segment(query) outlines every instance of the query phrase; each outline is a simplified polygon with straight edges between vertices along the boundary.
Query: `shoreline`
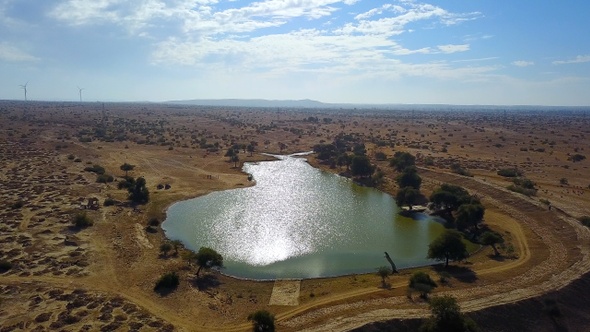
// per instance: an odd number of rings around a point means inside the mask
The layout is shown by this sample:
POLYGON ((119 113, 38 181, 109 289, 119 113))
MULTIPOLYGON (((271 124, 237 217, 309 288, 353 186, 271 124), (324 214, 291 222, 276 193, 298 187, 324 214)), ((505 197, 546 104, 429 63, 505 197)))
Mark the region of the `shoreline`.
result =
MULTIPOLYGON (((355 276, 359 276, 375 274, 375 272, 368 271, 364 272, 339 274, 313 277, 291 277, 259 278, 243 277, 223 272, 221 269, 216 269, 217 273, 236 280, 259 282, 266 282, 280 280, 312 280, 331 279, 355 276)), ((167 217, 168 211, 172 206, 178 203, 204 197, 210 194, 217 192, 229 191, 239 189, 244 189, 256 185, 256 181, 252 180, 250 185, 241 187, 237 187, 204 193, 200 195, 175 201, 167 206, 162 213, 166 217, 160 225, 163 236, 167 241, 171 241, 163 225, 168 221, 167 217)), ((313 151, 299 152, 282 155, 267 153, 260 153, 260 155, 276 158, 273 160, 267 160, 247 161, 242 163, 241 172, 245 175, 250 176, 250 174, 243 171, 245 164, 256 164, 262 162, 267 162, 280 161, 282 156, 297 158, 312 155, 313 151)), ((407 211, 399 207, 396 216, 412 219, 417 222, 416 215, 421 215, 434 218, 436 222, 441 223, 441 222, 429 214, 422 211, 413 210, 407 211)), ((400 268, 397 271, 405 271, 427 267, 436 266, 442 263, 434 261, 430 263, 420 264, 416 264, 400 268)), ((329 174, 338 176, 351 181, 357 185, 363 186, 349 177, 317 167, 311 163, 305 158, 305 162, 315 169, 329 174)), ((478 248, 474 251, 469 253, 469 257, 481 251, 483 246, 477 244, 478 248)), ((391 194, 374 187, 370 187, 373 189, 390 196, 391 194)), ((196 253, 196 250, 187 249, 183 242, 183 249, 196 253)), ((299 256, 292 256, 282 261, 288 260, 299 256)), ((282 262, 281 260, 273 263, 282 262)))

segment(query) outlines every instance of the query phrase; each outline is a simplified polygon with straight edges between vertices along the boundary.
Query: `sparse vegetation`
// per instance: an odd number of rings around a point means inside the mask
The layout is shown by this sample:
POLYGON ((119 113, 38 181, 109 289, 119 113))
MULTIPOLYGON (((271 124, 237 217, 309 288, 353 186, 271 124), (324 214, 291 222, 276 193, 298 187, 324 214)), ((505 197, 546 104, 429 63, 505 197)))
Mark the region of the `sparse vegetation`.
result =
POLYGON ((522 172, 519 170, 515 168, 505 168, 497 171, 497 174, 504 177, 520 177, 522 176, 522 172))
POLYGON ((252 321, 253 325, 253 332, 275 332, 275 317, 269 312, 265 310, 258 310, 247 317, 248 321, 252 321))
POLYGON ((450 230, 446 230, 429 245, 427 258, 445 262, 445 267, 448 267, 449 260, 457 261, 466 258, 468 255, 465 245, 462 240, 462 235, 458 231, 450 230))
POLYGON ((12 263, 6 260, 0 260, 0 274, 4 273, 8 271, 13 267, 12 263))
POLYGON ((77 228, 86 228, 92 226, 94 223, 87 215, 86 213, 79 213, 74 216, 73 221, 73 225, 77 228))
POLYGON ((201 247, 194 257, 198 266, 199 266, 196 274, 198 278, 200 273, 203 268, 208 269, 216 267, 223 267, 223 257, 213 249, 206 247, 201 247))
POLYGON ((156 283, 154 287, 154 291, 175 290, 178 286, 180 282, 180 280, 179 275, 175 272, 168 272, 161 276, 156 283))
POLYGON ((523 177, 518 177, 520 178, 514 178, 513 180, 513 184, 507 187, 509 190, 528 196, 532 196, 536 195, 537 189, 534 187, 536 186, 535 182, 523 177))
POLYGON ((415 291, 420 293, 420 297, 427 299, 429 294, 431 293, 434 288, 438 287, 435 281, 431 278, 429 274, 424 272, 420 271, 412 274, 412 276, 410 277, 408 286, 410 290, 415 291))
POLYGON ((473 320, 461 313, 460 308, 455 298, 448 296, 439 296, 431 299, 429 303, 432 315, 420 328, 420 332, 441 332, 445 331, 462 332, 474 332, 479 331, 479 329, 473 320))

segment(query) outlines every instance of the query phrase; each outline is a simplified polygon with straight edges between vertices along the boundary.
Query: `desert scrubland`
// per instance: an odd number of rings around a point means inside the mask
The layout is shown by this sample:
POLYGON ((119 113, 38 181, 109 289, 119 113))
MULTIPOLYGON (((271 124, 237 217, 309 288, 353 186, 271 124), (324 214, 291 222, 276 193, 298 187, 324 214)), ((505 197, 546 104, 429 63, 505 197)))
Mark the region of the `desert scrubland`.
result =
MULTIPOLYGON (((397 327, 417 326, 415 319, 429 316, 428 303, 407 293, 408 278, 417 269, 437 277, 448 273, 447 283, 438 285, 432 296, 452 294, 484 330, 556 330, 582 331, 590 329, 590 315, 583 310, 588 294, 590 230, 578 220, 590 214, 590 159, 590 122, 584 110, 487 109, 397 110, 264 109, 191 106, 156 104, 29 102, 1 101, 0 112, 0 331, 113 331, 250 331, 247 315, 261 308, 275 314, 278 331, 392 330, 397 327), (388 162, 396 151, 414 154, 425 198, 443 183, 458 184, 480 199, 486 210, 482 226, 503 235, 505 242, 498 257, 488 245, 461 262, 453 262, 448 269, 432 266, 403 271, 388 278, 389 287, 382 287, 381 278, 374 273, 333 278, 301 280, 298 294, 286 293, 286 303, 273 299, 273 290, 283 287, 271 281, 240 280, 209 270, 197 278, 195 263, 186 260, 186 249, 162 251, 160 246, 167 241, 160 227, 169 204, 211 192, 253 185, 239 167, 245 162, 273 159, 262 153, 283 154, 312 150, 318 144, 330 144, 338 139, 353 147, 362 144, 379 177, 362 181, 395 196, 398 189, 395 179, 398 173, 388 162), (150 202, 133 205, 126 189, 118 187, 126 178, 145 178, 150 202), (497 174, 501 170, 514 169, 535 185, 533 191, 509 190, 514 178, 497 174), (173 271, 179 275, 180 285, 170 293, 153 291, 159 276, 173 271), (558 305, 560 315, 547 315, 547 304, 558 305), (236 146, 237 159, 226 156, 227 149, 236 146), (82 219, 93 225, 74 224, 82 219), (128 170, 121 169, 124 164, 134 166, 128 170)), ((312 156, 307 156, 310 165, 350 177, 346 166, 312 156)))

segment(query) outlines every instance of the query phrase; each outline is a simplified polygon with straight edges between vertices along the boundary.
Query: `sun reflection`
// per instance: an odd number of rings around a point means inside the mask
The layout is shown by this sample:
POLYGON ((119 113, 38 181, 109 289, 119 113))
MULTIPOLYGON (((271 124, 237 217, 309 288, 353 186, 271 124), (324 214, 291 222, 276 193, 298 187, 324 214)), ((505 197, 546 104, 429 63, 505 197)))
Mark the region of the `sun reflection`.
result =
POLYGON ((433 231, 408 223, 402 231, 395 223, 397 211, 393 198, 378 191, 353 185, 350 180, 320 171, 309 166, 304 160, 284 156, 281 161, 246 164, 243 171, 256 177, 257 184, 252 187, 213 193, 196 199, 175 204, 168 210, 168 219, 163 225, 168 237, 181 240, 190 249, 197 250, 201 246, 212 247, 223 255, 229 273, 251 277, 267 276, 272 277, 314 277, 347 273, 367 272, 382 264, 383 251, 388 251, 400 267, 425 261, 427 247, 423 242, 431 239, 433 231), (396 256, 396 247, 399 254, 412 253, 412 257, 396 256), (399 245, 417 247, 411 250, 405 250, 399 245), (241 270, 232 272, 232 265, 241 270))

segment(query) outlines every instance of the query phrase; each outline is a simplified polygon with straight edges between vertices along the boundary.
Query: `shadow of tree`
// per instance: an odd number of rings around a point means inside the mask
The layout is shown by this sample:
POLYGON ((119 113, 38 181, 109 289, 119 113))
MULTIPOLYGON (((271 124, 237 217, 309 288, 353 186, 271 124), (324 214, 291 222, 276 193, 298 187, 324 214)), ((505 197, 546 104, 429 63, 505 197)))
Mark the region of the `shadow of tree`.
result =
POLYGON ((442 265, 437 265, 433 267, 437 273, 445 272, 449 274, 454 278, 462 282, 471 283, 475 282, 478 279, 476 273, 471 269, 467 267, 461 266, 456 266, 450 265, 446 268, 442 265))
POLYGON ((161 296, 164 297, 170 294, 176 290, 178 288, 176 287, 156 287, 158 288, 154 288, 154 291, 161 296))
POLYGON ((221 283, 216 275, 210 274, 207 274, 203 275, 199 276, 201 277, 196 277, 191 281, 192 285, 198 289, 200 291, 206 291, 212 288, 218 287, 221 283))
POLYGON ((506 260, 506 257, 502 255, 501 255, 490 254, 486 256, 492 260, 499 261, 497 262, 502 262, 506 260))

